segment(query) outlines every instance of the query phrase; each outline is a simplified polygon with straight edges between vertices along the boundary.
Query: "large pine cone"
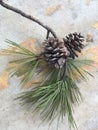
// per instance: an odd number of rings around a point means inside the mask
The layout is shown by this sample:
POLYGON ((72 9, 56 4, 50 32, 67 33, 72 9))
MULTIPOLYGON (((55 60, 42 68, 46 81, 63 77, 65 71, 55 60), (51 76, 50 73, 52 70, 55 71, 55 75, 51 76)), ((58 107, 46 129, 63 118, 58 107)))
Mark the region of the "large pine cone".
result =
POLYGON ((67 48, 66 46, 65 48, 64 42, 60 41, 59 39, 53 38, 52 37, 50 38, 46 40, 45 40, 43 44, 44 44, 43 54, 45 59, 51 67, 60 68, 62 68, 65 63, 67 58, 70 54, 67 48))
POLYGON ((66 35, 66 39, 64 38, 63 37, 64 43, 70 53, 70 56, 68 56, 74 59, 76 57, 78 57, 77 52, 81 53, 81 49, 83 49, 84 45, 81 43, 84 41, 84 37, 79 33, 80 34, 75 33, 71 34, 70 33, 67 37, 66 35))

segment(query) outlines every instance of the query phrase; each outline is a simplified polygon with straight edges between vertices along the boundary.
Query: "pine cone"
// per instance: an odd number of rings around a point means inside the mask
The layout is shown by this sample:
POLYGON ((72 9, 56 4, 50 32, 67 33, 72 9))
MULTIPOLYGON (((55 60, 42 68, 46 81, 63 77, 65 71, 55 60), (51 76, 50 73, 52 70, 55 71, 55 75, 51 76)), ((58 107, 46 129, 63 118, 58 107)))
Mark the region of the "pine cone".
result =
POLYGON ((70 55, 68 50, 66 46, 65 48, 64 42, 60 41, 59 39, 53 38, 52 37, 50 38, 46 40, 45 40, 43 44, 44 44, 43 54, 45 58, 45 59, 51 67, 60 68, 62 68, 65 63, 68 56, 70 55))
POLYGON ((66 46, 69 52, 70 52, 70 56, 68 56, 74 59, 76 57, 78 57, 77 53, 75 52, 77 52, 81 53, 81 49, 83 49, 84 45, 81 43, 84 41, 84 37, 79 33, 80 34, 74 33, 72 34, 68 34, 70 35, 66 36, 66 38, 67 39, 63 38, 65 46, 65 48, 66 46))

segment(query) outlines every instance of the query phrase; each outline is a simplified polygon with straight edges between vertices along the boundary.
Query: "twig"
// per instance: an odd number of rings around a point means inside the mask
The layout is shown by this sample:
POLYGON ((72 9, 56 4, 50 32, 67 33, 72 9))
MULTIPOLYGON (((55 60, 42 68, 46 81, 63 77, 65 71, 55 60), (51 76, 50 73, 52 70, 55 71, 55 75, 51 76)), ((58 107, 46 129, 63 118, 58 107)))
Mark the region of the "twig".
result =
POLYGON ((49 35, 50 31, 48 29, 46 39, 50 38, 49 37, 49 35))
POLYGON ((67 74, 67 60, 64 66, 64 70, 63 74, 61 78, 61 80, 65 81, 68 75, 67 74))
POLYGON ((35 22, 47 30, 47 34, 46 38, 50 37, 49 36, 49 32, 50 33, 56 38, 57 38, 56 34, 51 28, 46 25, 45 25, 37 19, 32 16, 27 14, 20 10, 7 4, 4 2, 2 1, 4 0, 0 0, 0 5, 7 9, 12 10, 12 11, 17 13, 21 15, 26 18, 35 22))

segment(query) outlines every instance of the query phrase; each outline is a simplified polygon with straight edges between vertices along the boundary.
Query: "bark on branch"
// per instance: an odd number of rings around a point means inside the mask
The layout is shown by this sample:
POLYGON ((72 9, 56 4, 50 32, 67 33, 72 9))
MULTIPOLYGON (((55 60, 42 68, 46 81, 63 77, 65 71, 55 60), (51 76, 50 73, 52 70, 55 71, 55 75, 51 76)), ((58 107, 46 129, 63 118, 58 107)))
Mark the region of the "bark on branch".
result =
POLYGON ((46 38, 50 37, 49 36, 49 32, 50 33, 56 38, 57 38, 56 33, 49 27, 41 22, 37 19, 30 15, 25 13, 22 11, 14 7, 9 5, 4 2, 2 1, 4 0, 0 0, 0 5, 7 9, 19 14, 24 17, 28 19, 33 21, 41 26, 47 30, 47 34, 46 38))

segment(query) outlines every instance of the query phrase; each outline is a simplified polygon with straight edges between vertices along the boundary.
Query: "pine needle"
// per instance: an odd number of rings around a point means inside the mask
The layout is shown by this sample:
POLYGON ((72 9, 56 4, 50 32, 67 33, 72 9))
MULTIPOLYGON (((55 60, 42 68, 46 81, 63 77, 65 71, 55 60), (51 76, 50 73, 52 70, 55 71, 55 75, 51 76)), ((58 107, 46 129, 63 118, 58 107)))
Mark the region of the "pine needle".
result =
MULTIPOLYGON (((19 45, 16 43, 12 41, 8 40, 5 41, 10 45, 8 46, 12 45, 10 46, 18 48, 20 51, 23 51, 21 52, 20 53, 23 54, 21 53, 29 55, 34 56, 34 53, 20 45, 19 45)), ((18 54, 20 52, 16 53, 18 54)), ((14 52, 15 52, 15 51, 14 50, 14 52)))
POLYGON ((73 125, 75 126, 75 122, 73 116, 73 108, 72 104, 77 102, 78 104, 81 100, 81 95, 77 86, 71 78, 67 77, 66 81, 58 81, 49 85, 38 86, 26 92, 23 92, 18 98, 26 107, 27 105, 29 109, 32 108, 33 108, 32 110, 34 113, 35 116, 39 111, 40 117, 43 120, 41 121, 46 121, 50 122, 56 118, 58 116, 59 116, 63 119, 67 112, 69 122, 73 125))
POLYGON ((6 41, 10 47, 11 46, 14 47, 14 48, 10 50, 6 50, 4 51, 6 55, 8 54, 12 54, 12 58, 14 53, 15 54, 18 56, 14 57, 17 59, 14 60, 13 58, 9 63, 9 67, 6 69, 10 71, 11 75, 11 76, 16 75, 20 77, 20 76, 23 77, 21 84, 22 86, 26 86, 30 80, 31 80, 33 76, 42 65, 41 66, 41 61, 43 60, 42 58, 37 56, 31 51, 16 43, 9 40, 6 40, 6 41), (40 63, 40 67, 39 65, 40 63))
POLYGON ((88 71, 83 68, 86 66, 93 66, 91 65, 95 62, 94 61, 86 59, 73 59, 75 60, 70 60, 68 63, 67 67, 68 75, 74 79, 74 80, 78 81, 82 80, 86 81, 87 79, 87 74, 93 77, 93 75, 88 72, 88 71))

